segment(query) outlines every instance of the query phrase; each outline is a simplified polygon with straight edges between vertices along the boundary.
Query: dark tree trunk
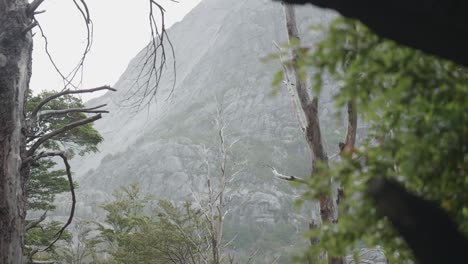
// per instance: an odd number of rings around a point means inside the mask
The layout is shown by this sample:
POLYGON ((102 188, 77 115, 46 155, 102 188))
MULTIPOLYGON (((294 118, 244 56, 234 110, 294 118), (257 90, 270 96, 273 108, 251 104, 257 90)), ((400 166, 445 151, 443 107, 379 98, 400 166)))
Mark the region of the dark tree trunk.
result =
POLYGON ((24 110, 26 95, 28 89, 31 71, 32 36, 30 32, 23 32, 33 21, 26 14, 28 0, 1 0, 0 5, 0 263, 23 263, 23 248, 24 222, 26 210, 25 183, 28 170, 22 168, 22 160, 25 154, 25 136, 23 132, 24 122, 24 110))

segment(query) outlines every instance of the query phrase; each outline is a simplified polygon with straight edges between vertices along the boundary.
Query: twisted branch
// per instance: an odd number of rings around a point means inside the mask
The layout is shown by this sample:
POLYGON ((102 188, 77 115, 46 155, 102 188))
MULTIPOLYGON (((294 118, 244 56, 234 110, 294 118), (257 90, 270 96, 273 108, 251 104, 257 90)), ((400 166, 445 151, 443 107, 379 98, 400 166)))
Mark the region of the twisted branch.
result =
MULTIPOLYGON (((55 70, 60 76, 64 82, 64 90, 71 86, 76 89, 78 87, 72 83, 80 71, 82 72, 84 66, 84 63, 89 52, 90 52, 93 40, 93 26, 88 7, 85 0, 80 0, 80 5, 76 0, 72 0, 77 9, 80 13, 85 23, 87 36, 86 41, 86 45, 82 55, 75 67, 67 74, 62 73, 51 54, 48 47, 48 39, 39 21, 35 18, 38 28, 45 43, 45 52, 49 59, 55 70)), ((81 72, 81 78, 82 74, 81 72)))
POLYGON ((32 156, 37 149, 44 143, 48 140, 56 136, 64 133, 72 129, 86 124, 91 123, 103 117, 102 116, 101 114, 97 114, 97 115, 84 119, 68 124, 61 128, 57 130, 51 132, 45 135, 35 142, 27 152, 27 156, 32 156))
POLYGON ((73 219, 75 211, 76 201, 76 196, 72 176, 71 171, 71 167, 68 161, 68 159, 64 152, 52 152, 42 153, 33 159, 37 160, 42 158, 51 157, 59 157, 63 160, 66 170, 67 178, 69 183, 70 191, 72 199, 72 204, 68 220, 60 230, 55 234, 55 238, 48 246, 41 250, 34 250, 31 254, 31 259, 34 254, 39 252, 43 252, 49 250, 61 237, 66 228, 70 225, 73 219))

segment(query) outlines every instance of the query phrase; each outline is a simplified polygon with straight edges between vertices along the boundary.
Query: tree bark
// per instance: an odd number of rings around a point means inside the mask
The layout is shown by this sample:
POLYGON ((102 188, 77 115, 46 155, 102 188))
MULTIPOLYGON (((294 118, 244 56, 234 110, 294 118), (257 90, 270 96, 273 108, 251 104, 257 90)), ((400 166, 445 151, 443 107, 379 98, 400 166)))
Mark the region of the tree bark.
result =
MULTIPOLYGON (((322 140, 318 110, 318 96, 310 97, 306 82, 301 77, 298 64, 298 55, 296 49, 291 49, 291 67, 289 67, 294 77, 294 85, 297 95, 298 105, 302 108, 297 110, 302 111, 305 121, 305 137, 311 153, 312 174, 319 175, 319 163, 323 166, 328 167, 328 156, 322 142, 322 140)), ((309 226, 312 230, 320 227, 321 222, 337 223, 338 216, 336 200, 327 195, 322 195, 319 200, 320 206, 320 220, 313 219, 309 226)), ((299 33, 297 27, 294 6, 283 3, 289 42, 295 40, 300 43, 299 33)), ((331 264, 339 264, 343 263, 343 258, 339 257, 330 257, 327 261, 331 264)), ((318 238, 311 238, 310 242, 313 245, 318 243, 318 238)))
POLYGON ((347 113, 348 117, 347 128, 347 132, 346 136, 345 141, 340 148, 340 154, 352 154, 354 151, 356 139, 357 129, 357 109, 356 105, 353 101, 349 101, 347 104, 347 113))
POLYGON ((32 19, 26 15, 28 0, 1 0, 0 5, 0 263, 8 264, 13 263, 23 263, 23 249, 24 223, 26 208, 25 184, 28 170, 22 167, 22 160, 25 156, 25 136, 23 132, 24 123, 24 109, 31 73, 32 36, 30 32, 24 32, 25 28, 32 23, 32 19))

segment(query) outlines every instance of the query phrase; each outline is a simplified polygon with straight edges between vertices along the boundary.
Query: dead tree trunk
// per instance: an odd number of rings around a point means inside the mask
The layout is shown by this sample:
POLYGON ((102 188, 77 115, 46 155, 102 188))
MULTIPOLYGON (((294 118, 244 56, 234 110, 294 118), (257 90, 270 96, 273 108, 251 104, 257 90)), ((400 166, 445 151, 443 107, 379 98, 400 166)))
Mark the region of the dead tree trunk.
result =
MULTIPOLYGON (((299 115, 302 120, 302 128, 311 153, 312 175, 319 175, 319 163, 323 166, 328 167, 328 156, 323 145, 320 127, 320 123, 318 113, 318 96, 310 96, 308 88, 299 71, 298 60, 298 55, 296 49, 291 49, 291 64, 288 69, 293 78, 293 85, 295 89, 291 89, 298 96, 292 96, 298 99, 297 105, 301 113, 299 115)), ((320 209, 320 217, 322 222, 336 223, 338 219, 337 210, 337 205, 335 199, 327 195, 323 195, 319 197, 320 209)), ((284 6, 286 24, 289 42, 298 41, 300 40, 296 22, 295 11, 293 6, 288 4, 283 4, 284 6)), ((329 263, 337 264, 343 263, 342 257, 329 257, 329 263)), ((312 230, 320 227, 320 222, 313 219, 309 226, 312 230)), ((311 238, 311 243, 316 245, 317 239, 311 238)))
POLYGON ((25 189, 26 173, 22 173, 22 160, 25 156, 25 137, 23 129, 24 125, 24 110, 26 95, 29 85, 31 70, 32 34, 28 31, 33 27, 33 20, 28 14, 28 0, 2 0, 0 4, 0 134, 0 263, 23 263, 23 241, 25 212, 25 189))
MULTIPOLYGON (((289 68, 294 78, 294 85, 298 100, 305 119, 304 130, 306 140, 311 151, 311 161, 313 174, 318 174, 319 170, 317 166, 320 161, 322 166, 328 166, 328 156, 323 146, 318 113, 318 96, 311 97, 309 94, 307 85, 300 75, 297 64, 298 58, 297 52, 293 49, 291 52, 291 66, 289 68)), ((296 21, 294 7, 285 3, 284 6, 288 36, 290 42, 294 39, 299 42, 299 36, 296 21)), ((322 196, 320 200, 321 216, 323 221, 332 222, 336 222, 336 208, 327 196, 322 196)))

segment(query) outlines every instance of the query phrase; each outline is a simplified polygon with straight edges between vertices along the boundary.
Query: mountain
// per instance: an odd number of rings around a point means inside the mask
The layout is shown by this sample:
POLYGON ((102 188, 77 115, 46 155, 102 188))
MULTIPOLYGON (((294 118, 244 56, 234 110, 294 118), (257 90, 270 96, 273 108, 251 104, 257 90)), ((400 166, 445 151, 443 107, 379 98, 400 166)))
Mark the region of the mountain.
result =
MULTIPOLYGON (((300 211, 294 205, 301 191, 275 178, 266 164, 288 175, 308 176, 310 169, 308 149, 298 124, 290 96, 285 89, 273 88, 271 84, 274 74, 282 67, 278 62, 264 63, 259 59, 277 51, 274 43, 286 44, 286 29, 281 5, 270 0, 204 0, 181 21, 170 28, 169 35, 176 54, 176 83, 173 88, 174 74, 171 67, 173 60, 169 59, 154 100, 138 109, 132 107, 142 94, 135 91, 135 83, 146 55, 146 48, 139 52, 114 86, 119 91, 91 100, 88 105, 108 104, 111 113, 95 123, 95 127, 104 136, 104 142, 99 146, 100 152, 76 158, 72 162, 75 178, 79 184, 77 214, 81 218, 102 219, 102 211, 98 205, 110 199, 113 190, 137 181, 144 191, 160 199, 167 199, 178 202, 192 199, 194 193, 201 193, 205 187, 206 163, 216 166, 218 144, 216 127, 213 121, 219 108, 222 112, 222 118, 226 125, 225 133, 227 142, 237 141, 228 159, 228 172, 240 171, 228 189, 231 200, 225 235, 226 239, 236 237, 232 247, 234 252, 248 255, 260 248, 254 263, 272 263, 276 258, 283 264, 292 252, 296 252, 307 243, 302 237, 310 214, 306 205, 300 211)), ((338 140, 344 137, 344 121, 336 119, 331 96, 337 86, 330 81, 321 97, 320 115, 328 153, 338 153, 338 140)), ((301 7, 298 14, 300 27, 305 37, 302 41, 311 45, 322 38, 322 34, 308 30, 310 25, 327 25, 336 14, 308 7, 301 7)), ((59 211, 65 216, 70 202, 64 197, 58 201, 59 211)))

